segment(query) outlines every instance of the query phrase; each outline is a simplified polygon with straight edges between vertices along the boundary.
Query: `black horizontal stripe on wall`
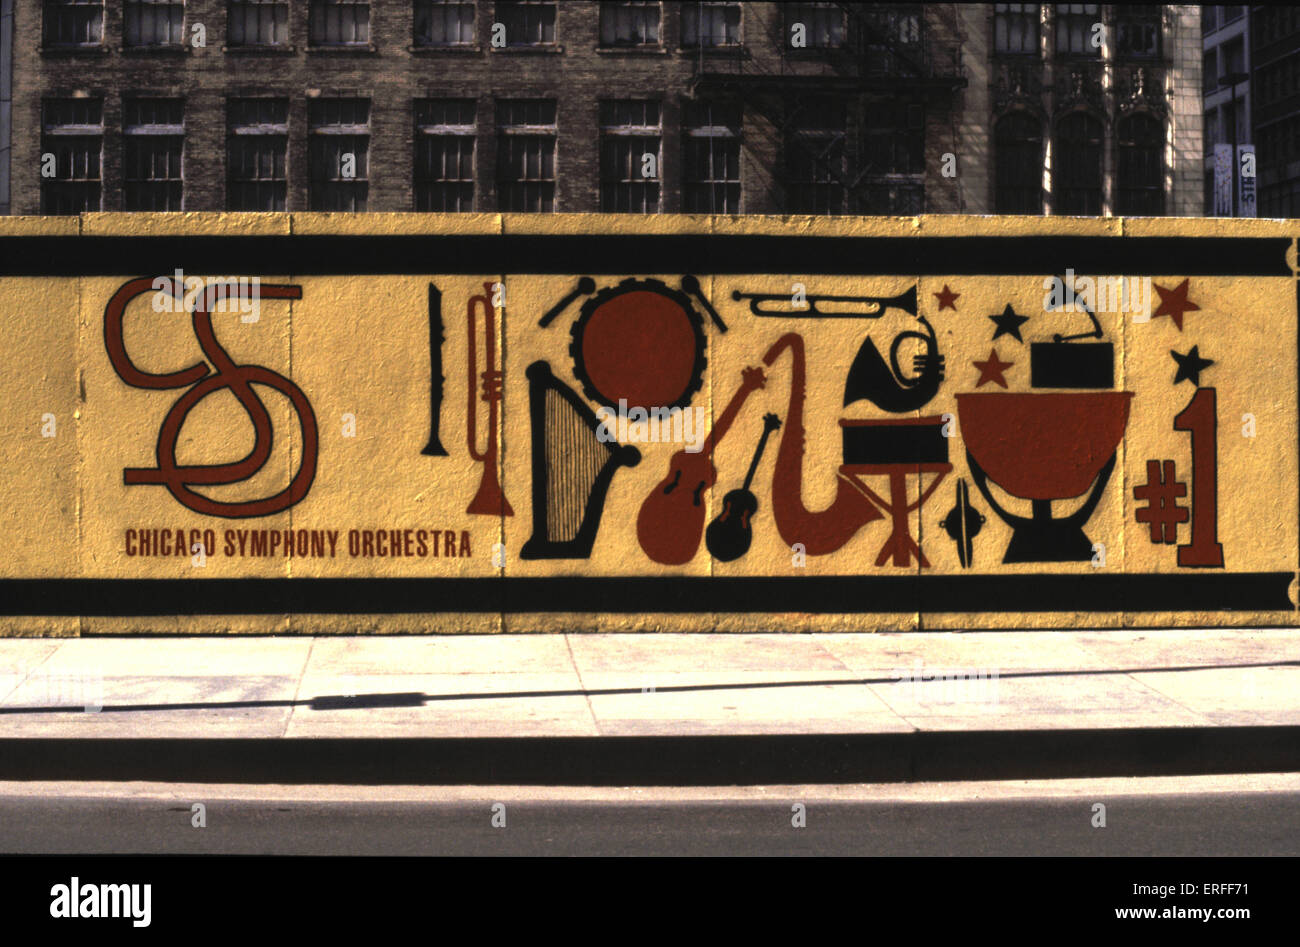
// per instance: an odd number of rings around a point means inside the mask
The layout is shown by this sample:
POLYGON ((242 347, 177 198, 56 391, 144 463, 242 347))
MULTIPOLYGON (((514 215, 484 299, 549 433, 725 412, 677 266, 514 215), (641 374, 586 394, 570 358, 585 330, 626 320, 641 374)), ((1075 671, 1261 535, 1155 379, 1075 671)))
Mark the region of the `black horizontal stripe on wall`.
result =
POLYGON ((607 613, 749 613, 1048 612, 1176 612, 1235 610, 1292 611, 1287 591, 1294 572, 1205 574, 1187 573, 1139 575, 1071 574, 925 576, 835 576, 728 578, 663 577, 427 578, 229 579, 0 579, 0 614, 11 616, 140 616, 269 614, 602 612, 607 613))
POLYGON ((894 275, 1063 275, 1068 267, 1080 276, 1158 275, 1291 277, 1284 257, 1291 241, 1286 238, 1102 237, 1049 236, 1015 237, 841 237, 764 235, 434 235, 193 236, 175 237, 87 236, 0 237, 0 276, 97 276, 170 275, 176 267, 194 275, 239 275, 568 274, 611 275, 641 273, 894 275))
MULTIPOLYGON (((894 733, 556 737, 356 738, 0 738, 0 779, 12 781, 111 781, 374 785, 474 785, 675 786, 766 785, 1117 777, 1294 772, 1300 764, 1300 726, 1268 726, 1004 730, 894 733)), ((22 711, 5 707, 0 715, 22 711)))

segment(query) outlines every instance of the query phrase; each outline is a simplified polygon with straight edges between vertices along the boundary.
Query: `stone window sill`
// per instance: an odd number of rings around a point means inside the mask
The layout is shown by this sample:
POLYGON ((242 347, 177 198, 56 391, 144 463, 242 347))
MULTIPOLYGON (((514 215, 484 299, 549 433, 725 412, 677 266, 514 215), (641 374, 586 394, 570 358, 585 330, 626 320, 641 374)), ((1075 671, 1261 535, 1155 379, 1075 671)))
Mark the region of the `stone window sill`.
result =
POLYGON ((239 55, 249 54, 254 55, 276 55, 293 54, 299 51, 298 46, 283 44, 254 44, 250 45, 228 46, 221 47, 221 52, 239 55))
POLYGON ((163 45, 120 46, 117 51, 124 55, 188 55, 191 48, 188 44, 171 44, 163 45))
POLYGON ((378 53, 378 47, 372 43, 366 44, 340 45, 310 46, 306 48, 307 53, 342 54, 361 54, 366 55, 378 53))
POLYGON ((647 44, 639 46, 594 46, 595 53, 602 55, 665 55, 669 52, 663 46, 647 44))
POLYGON ((111 52, 110 48, 102 44, 75 46, 70 45, 64 46, 37 46, 38 51, 45 56, 70 56, 90 54, 105 55, 111 52))
POLYGON ((466 54, 477 55, 483 53, 483 47, 478 44, 449 44, 447 45, 408 45, 406 48, 408 52, 419 55, 430 54, 466 54))
POLYGON ((538 44, 534 45, 507 46, 503 47, 492 47, 493 54, 510 53, 533 54, 563 54, 566 48, 561 44, 538 44))

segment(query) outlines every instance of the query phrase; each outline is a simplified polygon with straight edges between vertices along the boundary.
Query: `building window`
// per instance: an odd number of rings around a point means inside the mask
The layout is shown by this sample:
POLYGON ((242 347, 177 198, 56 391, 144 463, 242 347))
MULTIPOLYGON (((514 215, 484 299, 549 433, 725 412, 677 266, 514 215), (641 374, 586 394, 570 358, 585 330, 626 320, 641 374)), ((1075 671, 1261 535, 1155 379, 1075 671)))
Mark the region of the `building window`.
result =
POLYGON ((179 211, 183 209, 183 178, 182 169, 184 134, 183 103, 182 99, 138 98, 124 101, 123 130, 123 144, 124 210, 129 211, 179 211))
POLYGON ((46 47, 98 46, 102 43, 103 20, 103 0, 46 0, 44 7, 43 42, 46 47))
POLYGON ((467 212, 473 211, 476 114, 476 102, 472 99, 434 99, 415 102, 415 156, 414 205, 416 211, 467 212))
POLYGON ((604 212, 631 213, 657 213, 660 201, 661 127, 659 102, 638 100, 620 100, 600 102, 601 147, 601 177, 600 210, 604 212))
POLYGON ((1150 115, 1136 114, 1120 120, 1117 125, 1117 214, 1124 216, 1162 216, 1165 208, 1163 151, 1164 140, 1162 123, 1150 115))
POLYGON ((1217 59, 1216 50, 1212 49, 1203 52, 1203 92, 1214 92, 1218 87, 1217 59))
POLYGON ((1054 179, 1054 213, 1067 215, 1096 216, 1101 214, 1102 191, 1102 150, 1103 130, 1101 121, 1086 113, 1076 111, 1058 122, 1053 151, 1056 168, 1054 179))
POLYGON ((454 0, 417 0, 415 6, 414 29, 414 41, 417 46, 455 46, 472 45, 474 36, 475 3, 471 2, 458 2, 454 0))
POLYGON ((1038 4, 1020 3, 995 3, 994 28, 995 52, 1001 54, 1035 54, 1039 53, 1040 31, 1040 12, 1038 4))
POLYGON ((602 2, 600 13, 600 34, 602 46, 619 47, 659 44, 660 6, 659 2, 602 2))
POLYGON ((41 214, 72 214, 101 210, 101 162, 103 131, 103 112, 101 99, 75 98, 44 100, 42 110, 42 154, 53 154, 55 161, 53 178, 41 178, 41 214))
POLYGON ((312 0, 309 11, 309 38, 311 46, 368 46, 370 39, 370 4, 353 0, 312 0))
POLYGON ((681 6, 682 46, 687 47, 717 47, 736 46, 740 44, 741 4, 737 2, 683 2, 681 6))
POLYGON ((1055 46, 1058 54, 1078 56, 1100 57, 1100 45, 1093 45, 1093 37, 1101 34, 1093 27, 1101 23, 1100 6, 1096 4, 1072 4, 1055 4, 1056 16, 1055 28, 1056 40, 1055 46))
POLYGON ((689 213, 735 214, 740 212, 740 153, 741 109, 736 106, 702 102, 686 104, 683 128, 684 167, 683 172, 683 210, 689 213))
POLYGON ((785 137, 785 164, 787 211, 791 213, 818 214, 843 214, 845 209, 846 190, 844 185, 845 137, 845 110, 843 101, 832 100, 807 104, 795 114, 785 137))
POLYGON ((869 71, 875 74, 901 76, 917 74, 921 50, 922 10, 917 4, 892 4, 866 7, 860 18, 869 71))
POLYGON ((368 187, 369 101, 364 99, 320 99, 309 103, 309 209, 316 211, 363 212, 367 210, 368 187))
POLYGON ((555 44, 556 3, 542 0, 517 0, 510 2, 497 1, 496 6, 497 21, 504 25, 507 46, 527 46, 555 44))
POLYGON ((124 15, 124 44, 129 47, 158 46, 179 46, 183 44, 184 3, 165 0, 126 0, 124 15))
POLYGON ((1044 168, 1042 135, 1039 121, 1029 114, 1017 111, 1003 116, 995 126, 995 212, 1001 214, 1015 214, 1038 215, 1043 213, 1042 177, 1044 168))
POLYGON ((791 3, 784 6, 786 32, 785 39, 787 46, 794 48, 839 48, 844 42, 844 12, 841 4, 826 2, 809 3, 791 3))
POLYGON ((247 98, 229 100, 227 116, 228 146, 227 209, 234 211, 284 211, 286 207, 286 164, 288 125, 288 101, 284 99, 247 98))
POLYGON ((860 213, 885 214, 915 214, 923 211, 924 136, 925 120, 924 106, 918 103, 894 102, 879 102, 868 105, 862 135, 862 158, 865 163, 865 174, 856 211, 860 213))
POLYGON ((1161 53, 1161 32, 1162 8, 1157 5, 1117 5, 1115 9, 1116 19, 1117 51, 1118 57, 1133 60, 1157 60, 1161 53))
POLYGON ((1239 36, 1222 44, 1220 48, 1222 59, 1222 66, 1221 75, 1226 76, 1233 73, 1243 73, 1245 66, 1245 58, 1244 39, 1239 36))
POLYGON ((232 0, 228 5, 228 18, 227 35, 229 46, 279 46, 288 44, 288 21, 289 3, 278 0, 232 0))
POLYGON ((555 188, 556 104, 554 100, 504 100, 497 104, 498 138, 497 178, 499 209, 504 212, 551 212, 555 210, 555 188))

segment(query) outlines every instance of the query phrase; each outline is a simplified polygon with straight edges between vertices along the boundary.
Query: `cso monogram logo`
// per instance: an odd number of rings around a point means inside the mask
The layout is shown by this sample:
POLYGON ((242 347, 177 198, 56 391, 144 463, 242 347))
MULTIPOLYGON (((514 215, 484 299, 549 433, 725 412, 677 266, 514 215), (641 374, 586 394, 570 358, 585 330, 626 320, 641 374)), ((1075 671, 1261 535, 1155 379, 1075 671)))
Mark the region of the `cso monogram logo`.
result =
MULTIPOLYGON (((175 372, 158 374, 137 369, 125 349, 122 317, 129 302, 144 293, 155 292, 155 280, 147 277, 128 281, 111 298, 105 310, 104 333, 109 360, 121 379, 132 387, 156 390, 189 388, 170 408, 162 423, 156 449, 157 467, 124 469, 125 485, 163 485, 183 506, 202 514, 230 518, 244 518, 270 515, 293 506, 306 496, 314 479, 318 453, 318 431, 314 412, 304 393, 289 379, 260 365, 237 365, 217 340, 211 320, 211 308, 221 292, 219 286, 209 286, 195 302, 192 318, 194 333, 207 360, 175 372), (176 459, 176 442, 189 412, 209 394, 229 388, 253 423, 256 439, 252 451, 241 460, 222 464, 179 466, 176 459), (238 483, 253 477, 269 459, 274 439, 271 416, 253 388, 254 384, 277 389, 291 401, 302 431, 302 459, 296 475, 283 491, 260 499, 240 502, 220 502, 193 491, 191 486, 216 486, 238 483)), ((260 297, 274 299, 301 299, 303 290, 298 285, 261 285, 260 297)))

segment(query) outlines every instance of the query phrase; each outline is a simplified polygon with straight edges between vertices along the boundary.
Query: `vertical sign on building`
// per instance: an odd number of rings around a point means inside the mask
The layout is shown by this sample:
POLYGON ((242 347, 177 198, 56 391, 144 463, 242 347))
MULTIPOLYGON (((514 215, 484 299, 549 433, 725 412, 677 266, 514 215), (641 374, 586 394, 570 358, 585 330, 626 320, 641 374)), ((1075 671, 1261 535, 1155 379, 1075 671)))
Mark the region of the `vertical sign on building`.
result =
POLYGON ((1233 146, 1228 144, 1215 144, 1213 217, 1233 217, 1232 206, 1233 173, 1232 162, 1233 146))
POLYGON ((1256 161, 1255 146, 1251 144, 1237 146, 1237 170, 1239 183, 1238 198, 1238 216, 1245 218, 1253 218, 1257 216, 1256 205, 1256 161))

